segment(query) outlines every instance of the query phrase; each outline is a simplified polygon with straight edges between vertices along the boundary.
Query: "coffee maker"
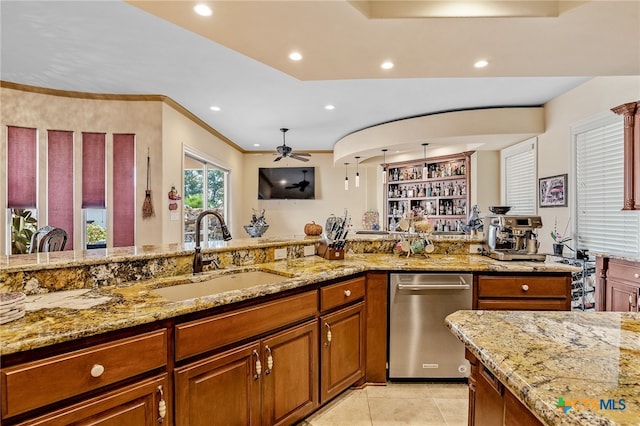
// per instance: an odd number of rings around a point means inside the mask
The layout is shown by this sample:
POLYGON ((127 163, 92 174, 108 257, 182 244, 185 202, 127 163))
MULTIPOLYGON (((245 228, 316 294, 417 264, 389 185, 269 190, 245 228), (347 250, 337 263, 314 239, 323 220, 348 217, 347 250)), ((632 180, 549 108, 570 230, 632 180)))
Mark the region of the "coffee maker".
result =
POLYGON ((516 215, 504 215, 485 216, 485 224, 484 224, 488 254, 492 258, 500 260, 525 260, 544 261, 547 257, 543 254, 538 254, 539 241, 537 239, 536 230, 542 227, 542 221, 540 216, 516 215))

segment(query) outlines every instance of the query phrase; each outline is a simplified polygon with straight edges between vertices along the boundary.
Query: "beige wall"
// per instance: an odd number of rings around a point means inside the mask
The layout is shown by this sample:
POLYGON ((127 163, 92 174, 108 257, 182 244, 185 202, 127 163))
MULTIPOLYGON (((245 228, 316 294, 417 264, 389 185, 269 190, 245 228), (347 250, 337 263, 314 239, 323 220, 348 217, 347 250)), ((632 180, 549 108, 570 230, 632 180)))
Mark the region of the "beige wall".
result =
MULTIPOLYGON (((571 191, 575 183, 571 174, 572 154, 571 149, 572 145, 570 131, 571 127, 588 119, 608 112, 613 115, 610 109, 620 104, 640 99, 640 76, 630 76, 628 77, 597 77, 547 103, 545 109, 546 131, 538 137, 538 178, 568 173, 569 177, 568 186, 571 191)), ((572 218, 575 207, 571 201, 569 207, 539 208, 538 213, 542 218, 544 231, 540 233, 541 248, 543 252, 550 252, 552 241, 550 236, 556 216, 558 221, 558 226, 563 228, 570 219, 572 228, 576 224, 572 218)), ((574 196, 569 193, 569 200, 574 196)))
POLYGON ((242 221, 238 219, 237 213, 243 210, 243 192, 245 192, 245 178, 243 172, 243 154, 239 151, 221 140, 170 106, 165 104, 162 109, 163 123, 162 168, 162 188, 159 206, 163 212, 162 231, 162 239, 164 243, 182 242, 182 213, 183 203, 179 202, 180 212, 178 220, 172 218, 168 209, 168 193, 174 184, 182 196, 183 186, 182 170, 183 166, 183 152, 186 147, 205 157, 217 165, 230 171, 229 206, 230 213, 227 224, 233 237, 243 234, 242 221))
MULTIPOLYGON (((65 130, 74 132, 75 176, 81 176, 81 132, 105 132, 107 136, 107 144, 108 154, 112 149, 112 133, 136 133, 136 206, 140 207, 136 214, 136 241, 140 244, 152 244, 161 242, 161 235, 149 231, 161 227, 162 215, 143 221, 141 219, 141 208, 145 197, 147 147, 150 151, 152 159, 152 192, 154 196, 162 191, 161 180, 162 171, 159 159, 162 146, 162 129, 161 102, 138 102, 71 98, 4 88, 0 88, 1 111, 0 118, 0 175, 6 176, 6 129, 8 125, 38 128, 38 159, 41 173, 46 173, 46 140, 47 130, 65 130)), ((39 226, 47 225, 46 210, 46 186, 40 185, 38 189, 39 226)), ((6 224, 6 187, 0 193, 0 223, 6 224)), ((117 196, 108 184, 107 208, 110 213, 117 205, 117 196)), ((77 212, 81 211, 81 187, 78 180, 74 192, 74 204, 77 212)), ((82 215, 76 214, 74 220, 74 229, 82 229, 82 215)), ((0 226, 0 241, 7 241, 7 230, 5 226, 0 226)), ((77 232, 74 239, 74 247, 81 247, 81 233, 77 232)), ((6 254, 7 248, 4 243, 0 245, 0 254, 6 254)), ((111 230, 112 215, 108 214, 107 225, 111 230)), ((108 183, 113 178, 108 166, 108 183)))
MULTIPOLYGON (((361 188, 354 188, 355 166, 353 162, 348 167, 350 190, 344 191, 345 166, 333 166, 333 154, 313 154, 308 165, 316 167, 317 195, 315 200, 257 200, 258 167, 273 167, 273 154, 243 154, 166 103, 159 101, 112 101, 68 98, 0 88, 1 105, 0 152, 0 173, 6 175, 6 125, 12 125, 39 128, 39 159, 41 168, 45 167, 46 129, 75 130, 77 142, 81 131, 102 131, 108 133, 131 132, 137 134, 137 202, 136 241, 137 245, 180 242, 182 237, 182 202, 178 221, 169 215, 167 194, 173 184, 182 193, 182 168, 183 148, 187 147, 205 155, 219 165, 230 170, 230 230, 235 238, 248 237, 242 226, 250 222, 252 209, 265 209, 267 222, 271 226, 264 237, 302 235, 304 224, 313 220, 322 225, 330 214, 342 215, 347 208, 357 229, 361 228, 362 215, 370 208, 382 212, 382 197, 380 167, 376 163, 360 164, 361 188), (147 148, 150 152, 152 173, 151 186, 155 217, 142 220, 141 209, 145 193, 147 148)), ((571 172, 570 127, 593 116, 607 112, 611 107, 640 98, 640 77, 602 77, 596 78, 545 104, 546 131, 538 137, 538 178, 571 172)), ((478 151, 472 158, 472 204, 479 204, 482 212, 486 214, 488 205, 499 203, 499 152, 478 151)), ((540 235, 542 251, 550 251, 551 240, 549 235, 556 217, 561 225, 570 219, 573 206, 565 208, 545 208, 538 211, 545 225, 540 235)), ((46 211, 46 189, 39 187, 39 207, 46 211)), ((277 166, 299 166, 304 164, 295 160, 282 160, 277 166)), ((7 223, 6 211, 3 207, 0 211, 0 223, 7 223)), ((0 192, 0 205, 6 206, 6 190, 0 192)), ((0 241, 6 241, 6 230, 3 225, 0 229, 0 241)), ((117 201, 110 190, 107 203, 111 206, 117 201)), ((80 188, 76 188, 76 207, 80 209, 80 188)), ((81 165, 79 149, 76 153, 76 171, 81 165)), ((76 228, 81 229, 81 218, 76 216, 76 228)), ((46 224, 46 217, 42 213, 40 225, 46 224)), ((5 254, 5 246, 1 245, 0 254, 5 254)))
MULTIPOLYGON (((376 181, 375 165, 369 166, 359 166, 361 181, 360 188, 355 188, 355 163, 348 166, 348 173, 350 186, 348 191, 344 190, 345 167, 333 167, 333 154, 313 154, 308 163, 292 160, 284 159, 277 163, 272 162, 274 157, 270 152, 263 154, 245 154, 244 159, 244 189, 241 195, 243 199, 243 209, 234 213, 235 219, 243 225, 249 224, 253 208, 258 210, 265 209, 265 218, 270 227, 264 236, 281 236, 304 235, 304 224, 314 221, 324 227, 326 219, 332 214, 343 216, 345 207, 349 211, 355 229, 361 228, 362 216, 370 208, 377 209, 377 196, 376 181), (258 200, 257 190, 258 186, 258 167, 297 167, 305 165, 316 167, 316 200, 258 200)), ((242 229, 240 236, 247 237, 246 232, 242 229)))

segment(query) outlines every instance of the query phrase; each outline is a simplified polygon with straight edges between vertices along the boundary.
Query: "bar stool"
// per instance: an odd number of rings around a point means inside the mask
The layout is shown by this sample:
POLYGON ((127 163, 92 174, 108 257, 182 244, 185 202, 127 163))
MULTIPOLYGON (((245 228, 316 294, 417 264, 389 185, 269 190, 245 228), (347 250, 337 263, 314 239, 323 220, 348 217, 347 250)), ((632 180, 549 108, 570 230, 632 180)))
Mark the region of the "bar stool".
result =
POLYGON ((68 238, 67 232, 63 229, 50 226, 46 226, 37 230, 32 236, 30 248, 30 253, 63 251, 68 238))

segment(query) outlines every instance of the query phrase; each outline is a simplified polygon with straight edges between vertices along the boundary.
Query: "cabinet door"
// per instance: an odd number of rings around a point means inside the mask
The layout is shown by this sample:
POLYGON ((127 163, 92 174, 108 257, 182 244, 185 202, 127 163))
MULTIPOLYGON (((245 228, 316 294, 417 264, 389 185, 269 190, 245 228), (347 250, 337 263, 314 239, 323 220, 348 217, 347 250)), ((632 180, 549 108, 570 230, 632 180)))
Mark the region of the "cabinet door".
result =
POLYGON ((321 402, 323 403, 335 396, 345 389, 352 385, 364 376, 365 350, 365 325, 364 302, 355 305, 324 316, 320 317, 321 337, 321 402))
POLYGON ((479 362, 475 382, 475 391, 474 412, 473 424, 477 426, 499 426, 503 425, 504 410, 503 387, 501 383, 479 362))
POLYGON ((609 279, 606 285, 606 311, 637 312, 638 310, 638 297, 639 287, 623 283, 609 279))
POLYGON ((262 363, 263 397, 262 424, 267 425, 291 424, 313 411, 318 405, 318 343, 317 322, 315 320, 289 330, 284 331, 264 340, 262 344, 262 363))
POLYGON ((36 425, 59 426, 71 425, 128 426, 144 426, 171 425, 170 406, 167 391, 168 387, 166 374, 155 378, 142 381, 134 385, 127 386, 74 405, 22 423, 20 425, 36 425), (161 399, 166 409, 162 417, 160 407, 161 399))
POLYGON ((256 342, 175 369, 175 426, 201 426, 260 425, 260 388, 261 384, 259 366, 263 369, 264 365, 258 364, 260 345, 256 342))

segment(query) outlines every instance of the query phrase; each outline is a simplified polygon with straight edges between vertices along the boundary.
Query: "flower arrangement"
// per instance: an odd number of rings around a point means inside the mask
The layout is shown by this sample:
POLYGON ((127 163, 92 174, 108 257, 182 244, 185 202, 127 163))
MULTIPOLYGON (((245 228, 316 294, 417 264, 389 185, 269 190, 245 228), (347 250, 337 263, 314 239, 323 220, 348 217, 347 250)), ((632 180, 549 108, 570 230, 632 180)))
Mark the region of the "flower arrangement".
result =
POLYGON ((554 224, 554 228, 550 235, 555 243, 558 244, 564 244, 572 239, 571 237, 567 237, 566 234, 569 226, 570 220, 568 221, 564 231, 562 234, 558 233, 557 228, 557 218, 556 216, 554 224))

